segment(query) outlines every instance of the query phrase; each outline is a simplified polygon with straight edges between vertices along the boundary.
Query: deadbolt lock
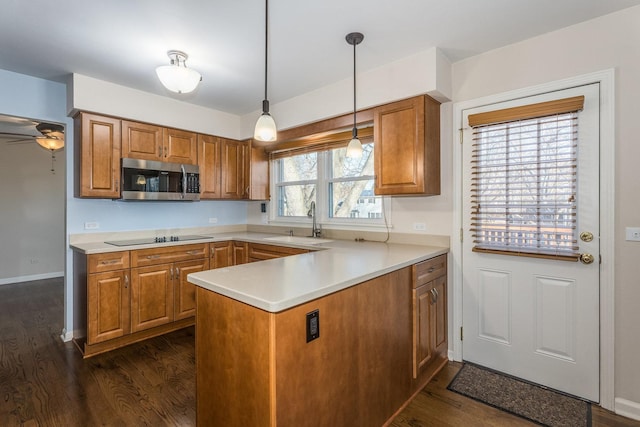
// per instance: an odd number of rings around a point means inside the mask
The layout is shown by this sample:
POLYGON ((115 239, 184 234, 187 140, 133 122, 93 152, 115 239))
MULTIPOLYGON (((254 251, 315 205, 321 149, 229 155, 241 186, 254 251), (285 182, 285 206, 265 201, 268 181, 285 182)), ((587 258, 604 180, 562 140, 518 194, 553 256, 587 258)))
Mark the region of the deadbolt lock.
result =
POLYGON ((582 232, 580 235, 580 239, 585 242, 590 242, 592 241, 594 237, 592 233, 590 232, 582 232))
POLYGON ((595 259, 593 255, 592 254, 584 253, 580 255, 580 261, 584 264, 589 264, 593 263, 595 259))

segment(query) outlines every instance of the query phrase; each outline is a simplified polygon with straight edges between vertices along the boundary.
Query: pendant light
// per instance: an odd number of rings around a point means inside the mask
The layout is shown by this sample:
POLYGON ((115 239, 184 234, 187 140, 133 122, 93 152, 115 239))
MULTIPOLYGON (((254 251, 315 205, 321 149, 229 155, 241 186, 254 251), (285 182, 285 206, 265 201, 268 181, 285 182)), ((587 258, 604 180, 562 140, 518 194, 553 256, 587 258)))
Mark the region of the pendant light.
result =
POLYGON ((195 90, 202 78, 199 72, 191 68, 186 67, 187 54, 181 51, 171 50, 166 53, 170 59, 170 65, 164 65, 156 68, 156 73, 161 82, 168 90, 178 93, 189 93, 195 90))
POLYGON ((268 65, 268 0, 265 0, 265 93, 262 105, 262 114, 257 121, 254 133, 254 139, 258 141, 267 142, 274 142, 277 138, 277 128, 274 120, 269 111, 269 103, 267 93, 267 89, 268 75, 267 71, 268 65))
POLYGON ((362 145, 358 137, 358 133, 356 125, 356 46, 362 42, 364 38, 364 34, 357 32, 346 34, 346 42, 353 46, 353 99, 354 103, 353 112, 353 121, 352 138, 347 147, 346 156, 350 158, 358 158, 362 156, 362 145))

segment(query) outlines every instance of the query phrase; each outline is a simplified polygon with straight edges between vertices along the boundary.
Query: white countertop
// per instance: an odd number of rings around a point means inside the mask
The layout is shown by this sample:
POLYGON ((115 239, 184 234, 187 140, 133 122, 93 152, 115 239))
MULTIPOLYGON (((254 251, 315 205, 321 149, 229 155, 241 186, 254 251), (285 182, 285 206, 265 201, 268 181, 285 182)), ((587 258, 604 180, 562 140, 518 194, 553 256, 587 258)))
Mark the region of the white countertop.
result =
POLYGON ((191 283, 269 312, 278 312, 327 295, 365 281, 448 252, 447 247, 371 242, 361 242, 338 240, 317 244, 290 243, 280 242, 269 239, 278 235, 250 232, 219 233, 207 239, 192 241, 118 247, 100 242, 90 242, 71 245, 74 250, 87 254, 142 249, 153 247, 235 240, 316 250, 308 253, 188 274, 188 279, 191 283))

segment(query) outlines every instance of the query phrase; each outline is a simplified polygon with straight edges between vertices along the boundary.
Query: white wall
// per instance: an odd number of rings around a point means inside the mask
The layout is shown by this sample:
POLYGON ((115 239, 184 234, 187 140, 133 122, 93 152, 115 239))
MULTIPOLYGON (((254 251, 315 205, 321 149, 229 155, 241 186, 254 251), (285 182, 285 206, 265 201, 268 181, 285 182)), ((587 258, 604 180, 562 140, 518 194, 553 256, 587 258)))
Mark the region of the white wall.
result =
POLYGON ((630 403, 636 417, 640 417, 640 370, 637 363, 640 358, 640 341, 637 330, 640 320, 638 305, 640 298, 640 243, 624 241, 624 226, 640 226, 640 200, 637 196, 638 180, 637 160, 640 156, 640 146, 637 142, 640 129, 637 104, 640 91, 640 25, 640 7, 635 7, 496 50, 453 64, 453 101, 463 101, 612 68, 616 69, 615 114, 616 141, 615 250, 615 383, 616 411, 620 402, 630 403))
POLYGON ((64 275, 65 209, 65 165, 63 152, 56 153, 55 174, 51 172, 51 153, 43 149, 34 140, 29 143, 10 145, 0 141, 0 233, 2 240, 0 247, 0 284, 14 283, 60 276, 64 275))

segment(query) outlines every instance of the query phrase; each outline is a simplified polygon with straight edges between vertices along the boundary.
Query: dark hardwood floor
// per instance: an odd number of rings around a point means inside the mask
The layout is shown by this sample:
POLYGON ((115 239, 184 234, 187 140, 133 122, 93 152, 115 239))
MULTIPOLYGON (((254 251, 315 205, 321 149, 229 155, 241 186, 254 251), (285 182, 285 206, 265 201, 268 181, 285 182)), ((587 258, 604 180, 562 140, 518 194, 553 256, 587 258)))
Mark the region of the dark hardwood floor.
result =
MULTIPOLYGON (((64 343, 59 339, 63 317, 63 279, 55 279, 0 286, 0 426, 65 426, 195 426, 195 376, 194 331, 192 327, 84 360, 72 343, 64 343)), ((460 367, 458 363, 450 363, 396 418, 391 425, 397 427, 446 426, 529 426, 533 424, 449 391, 445 388, 460 367)), ((629 420, 595 407, 593 411, 593 427, 640 426, 640 422, 629 420)))

